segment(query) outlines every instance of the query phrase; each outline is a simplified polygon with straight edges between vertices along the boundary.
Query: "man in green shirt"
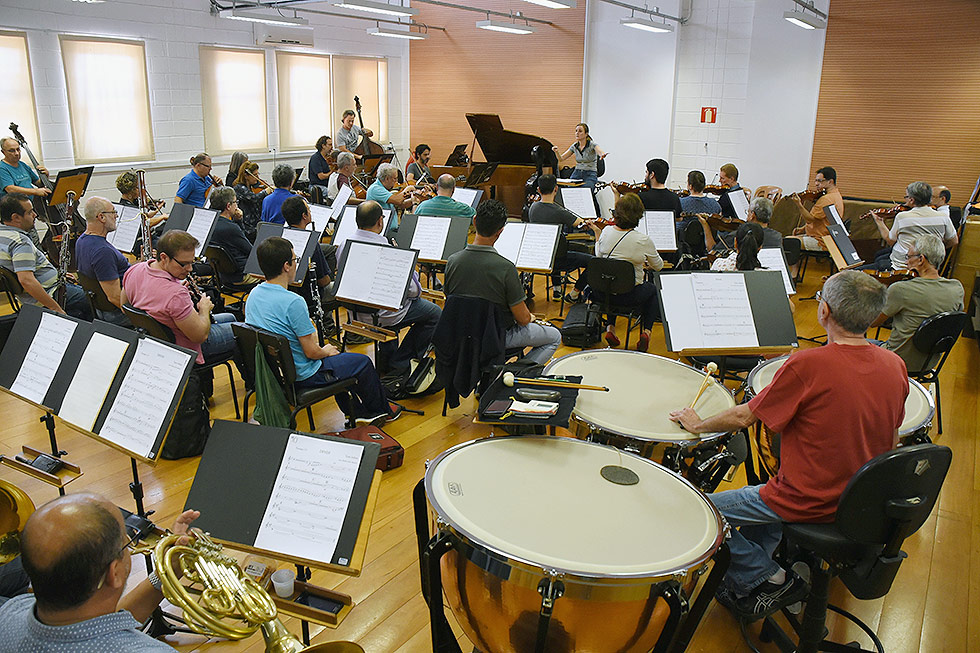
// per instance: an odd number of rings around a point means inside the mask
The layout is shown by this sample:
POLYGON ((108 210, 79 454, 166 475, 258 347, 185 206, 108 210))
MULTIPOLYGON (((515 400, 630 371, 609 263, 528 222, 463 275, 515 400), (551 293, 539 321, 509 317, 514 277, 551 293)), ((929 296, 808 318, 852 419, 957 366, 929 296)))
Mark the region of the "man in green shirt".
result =
POLYGON ((437 181, 437 196, 420 203, 415 210, 415 215, 421 215, 445 217, 459 217, 472 218, 476 213, 475 209, 468 205, 453 199, 452 195, 455 189, 455 178, 449 174, 442 174, 437 181))

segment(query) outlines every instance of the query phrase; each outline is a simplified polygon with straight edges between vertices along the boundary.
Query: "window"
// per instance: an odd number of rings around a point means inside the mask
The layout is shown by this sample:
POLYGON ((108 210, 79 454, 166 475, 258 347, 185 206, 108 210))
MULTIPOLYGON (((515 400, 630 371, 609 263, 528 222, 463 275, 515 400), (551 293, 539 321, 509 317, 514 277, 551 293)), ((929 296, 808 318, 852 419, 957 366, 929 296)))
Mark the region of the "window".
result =
POLYGON ((389 140, 388 131, 387 63, 386 59, 373 59, 333 56, 334 104, 333 118, 335 124, 339 124, 342 112, 347 109, 354 109, 354 96, 358 96, 362 107, 362 116, 365 128, 371 129, 374 133, 373 140, 386 144, 389 140))
POLYGON ((212 155, 226 154, 239 150, 244 151, 267 150, 268 144, 265 57, 264 51, 232 49, 200 46, 201 81, 206 151, 212 155))
POLYGON ((76 163, 98 163, 152 159, 154 155, 144 46, 142 42, 91 38, 60 35, 60 41, 67 87, 69 114, 76 163))
POLYGON ((330 105, 330 56, 276 51, 276 63, 278 84, 279 146, 284 151, 314 149, 316 140, 322 135, 333 135, 330 105))
MULTIPOLYGON (((40 161, 41 157, 36 107, 34 98, 26 33, 0 31, 0 70, 6 71, 4 75, 0 75, 0 114, 4 119, 17 124, 30 149, 40 161)), ((5 130, 1 137, 10 137, 13 135, 5 130)), ((25 151, 24 160, 30 163, 25 151)))

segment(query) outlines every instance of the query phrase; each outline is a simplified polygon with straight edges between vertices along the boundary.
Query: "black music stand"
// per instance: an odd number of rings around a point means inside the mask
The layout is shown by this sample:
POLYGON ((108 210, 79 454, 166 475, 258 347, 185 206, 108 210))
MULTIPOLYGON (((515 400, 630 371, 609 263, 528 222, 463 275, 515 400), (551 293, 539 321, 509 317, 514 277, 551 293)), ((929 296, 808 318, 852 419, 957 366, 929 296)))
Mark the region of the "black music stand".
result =
POLYGON ((445 165, 453 167, 461 167, 469 164, 469 158, 466 154, 467 144, 462 144, 456 145, 454 149, 447 159, 445 165))

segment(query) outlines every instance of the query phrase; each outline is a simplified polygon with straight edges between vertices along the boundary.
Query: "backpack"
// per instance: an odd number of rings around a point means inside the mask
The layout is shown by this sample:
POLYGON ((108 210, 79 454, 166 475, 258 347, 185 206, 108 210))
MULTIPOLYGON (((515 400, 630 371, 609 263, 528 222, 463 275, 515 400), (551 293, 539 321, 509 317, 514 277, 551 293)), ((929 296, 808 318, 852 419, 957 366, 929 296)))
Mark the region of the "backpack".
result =
POLYGON ((381 379, 385 392, 386 397, 391 400, 398 400, 406 398, 427 396, 435 393, 443 389, 443 384, 437 379, 434 358, 426 354, 421 360, 413 359, 410 363, 410 369, 408 373, 387 375, 381 379))
POLYGON ((174 416, 169 432, 160 453, 161 458, 171 460, 201 455, 211 430, 210 417, 205 396, 202 387, 199 371, 195 370, 190 375, 174 416))
POLYGON ((600 341, 602 330, 599 314, 595 311, 590 311, 588 304, 580 303, 572 306, 568 311, 561 329, 562 341, 565 345, 584 349, 593 346, 600 341))

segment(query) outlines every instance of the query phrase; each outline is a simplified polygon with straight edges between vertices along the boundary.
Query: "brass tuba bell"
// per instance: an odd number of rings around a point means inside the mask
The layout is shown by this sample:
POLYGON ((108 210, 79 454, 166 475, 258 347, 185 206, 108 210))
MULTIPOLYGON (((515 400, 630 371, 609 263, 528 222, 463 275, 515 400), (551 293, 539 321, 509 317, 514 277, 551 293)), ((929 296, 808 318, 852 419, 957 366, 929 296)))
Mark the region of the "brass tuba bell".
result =
MULTIPOLYGON (((245 639, 261 629, 268 653, 364 653, 359 645, 349 642, 333 642, 304 646, 300 640, 288 632, 277 617, 278 611, 269 593, 243 571, 237 561, 222 552, 222 546, 198 529, 192 529, 192 534, 187 536, 169 533, 160 538, 152 548, 155 569, 161 581, 163 594, 171 603, 181 609, 187 626, 193 631, 206 636, 236 640, 245 639), (181 569, 182 578, 178 578, 174 568, 181 569), (180 540, 188 538, 190 543, 182 544, 180 540)), ((136 552, 149 552, 148 546, 137 548, 136 552)))
POLYGON ((27 520, 34 511, 35 507, 32 501, 26 493, 11 483, 0 479, 0 565, 6 564, 19 555, 20 551, 20 534, 27 520))

